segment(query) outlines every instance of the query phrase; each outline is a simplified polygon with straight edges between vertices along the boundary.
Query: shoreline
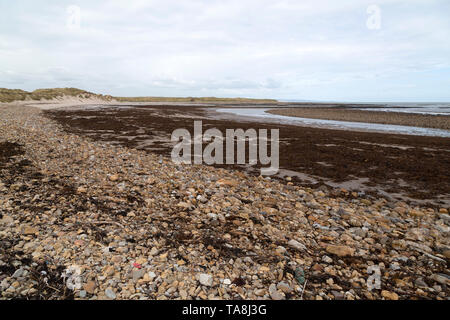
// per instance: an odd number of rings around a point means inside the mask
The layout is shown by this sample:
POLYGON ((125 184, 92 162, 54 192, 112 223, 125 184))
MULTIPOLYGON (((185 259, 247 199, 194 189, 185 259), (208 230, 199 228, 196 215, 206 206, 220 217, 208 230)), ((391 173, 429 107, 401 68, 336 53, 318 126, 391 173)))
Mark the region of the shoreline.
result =
POLYGON ((306 118, 289 116, 274 114, 267 111, 277 109, 269 108, 260 109, 250 108, 215 108, 216 114, 228 114, 225 118, 230 118, 229 114, 233 114, 237 120, 250 120, 258 122, 275 123, 281 126, 286 125, 292 125, 305 127, 362 132, 390 134, 397 134, 415 136, 425 136, 450 138, 450 130, 400 125, 375 123, 371 122, 359 122, 319 119, 317 118, 306 118))

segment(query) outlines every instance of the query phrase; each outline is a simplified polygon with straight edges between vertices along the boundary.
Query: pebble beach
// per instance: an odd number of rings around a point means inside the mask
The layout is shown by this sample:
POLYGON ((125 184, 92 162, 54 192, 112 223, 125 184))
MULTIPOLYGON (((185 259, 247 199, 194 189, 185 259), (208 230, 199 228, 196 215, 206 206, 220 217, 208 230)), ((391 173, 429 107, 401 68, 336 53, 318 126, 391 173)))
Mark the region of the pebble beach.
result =
POLYGON ((287 179, 283 181, 248 174, 242 171, 199 165, 177 165, 165 156, 94 140, 65 131, 60 124, 44 116, 40 109, 26 106, 3 105, 0 109, 0 299, 159 299, 271 299, 338 300, 379 299, 448 299, 450 291, 448 264, 450 257, 450 216, 447 207, 411 205, 382 198, 367 198, 362 194, 343 189, 331 192, 295 185, 287 179), (380 287, 371 288, 369 284, 374 269, 379 270, 380 287))

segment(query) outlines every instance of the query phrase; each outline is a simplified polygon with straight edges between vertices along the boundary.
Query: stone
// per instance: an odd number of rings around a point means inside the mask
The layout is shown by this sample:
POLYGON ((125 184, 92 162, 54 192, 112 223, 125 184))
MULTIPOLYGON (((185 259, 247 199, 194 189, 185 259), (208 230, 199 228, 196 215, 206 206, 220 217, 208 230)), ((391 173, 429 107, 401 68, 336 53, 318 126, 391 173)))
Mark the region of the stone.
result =
POLYGON ((94 294, 95 292, 96 287, 96 283, 93 281, 88 281, 83 287, 83 288, 86 292, 90 294, 94 294))
POLYGON ((119 263, 123 261, 121 260, 123 260, 121 256, 117 255, 116 255, 112 257, 111 260, 111 261, 115 263, 119 263))
POLYGON ((222 186, 229 186, 234 187, 238 185, 240 183, 236 180, 230 179, 219 179, 216 183, 217 185, 222 186))
POLYGON ((179 296, 180 294, 181 299, 186 300, 188 296, 188 294, 186 290, 182 289, 179 290, 179 296))
POLYGON ((344 293, 338 291, 332 290, 331 292, 335 299, 338 300, 343 300, 344 298, 344 293))
POLYGON ((109 176, 109 180, 113 182, 117 181, 119 180, 119 176, 116 174, 109 176))
POLYGON ((4 215, 0 220, 0 224, 3 224, 8 225, 12 223, 14 223, 14 219, 11 217, 7 215, 4 215))
POLYGON ((445 285, 449 286, 450 284, 450 277, 444 274, 433 274, 430 278, 435 281, 443 285, 445 285))
POLYGON ((400 214, 405 214, 407 209, 403 207, 396 207, 395 206, 394 211, 400 214))
POLYGON ((22 277, 22 274, 23 276, 25 270, 22 268, 20 268, 16 270, 12 276, 14 278, 18 278, 22 277))
POLYGON ((203 285, 206 286, 212 286, 213 282, 213 279, 211 275, 202 273, 198 277, 199 282, 203 285))
POLYGON ((266 294, 266 290, 262 289, 255 289, 254 292, 255 295, 259 297, 261 297, 265 295, 266 294))
POLYGON ((277 285, 277 289, 285 293, 290 293, 292 290, 291 286, 288 283, 284 282, 279 282, 277 285))
POLYGON ((113 276, 115 272, 115 270, 114 266, 109 266, 104 270, 103 274, 108 277, 113 276))
POLYGON ((25 226, 22 231, 23 234, 26 235, 34 235, 39 232, 39 229, 35 227, 27 226, 25 226))
POLYGON ((397 294, 396 293, 385 290, 382 290, 381 294, 383 298, 385 298, 387 300, 398 300, 399 298, 397 294))
POLYGON ((4 279, 0 282, 0 287, 2 291, 3 291, 10 287, 10 284, 6 278, 4 279))
POLYGON ((414 283, 415 283, 416 286, 424 288, 422 287, 428 287, 428 285, 424 282, 423 278, 417 278, 414 283))
POLYGON ((269 287, 269 293, 272 300, 283 300, 285 298, 283 294, 276 289, 276 286, 275 289, 270 289, 269 287))
POLYGON ((208 212, 207 217, 212 220, 217 220, 218 216, 218 215, 213 213, 209 213, 208 212))
POLYGON ((75 240, 74 243, 74 245, 79 246, 83 246, 84 245, 84 241, 82 240, 75 240))
POLYGON ((353 256, 355 252, 355 249, 348 246, 338 245, 329 245, 325 248, 328 253, 336 255, 340 257, 351 256, 353 256))
POLYGON ((132 273, 132 278, 134 282, 135 280, 135 282, 143 277, 145 273, 145 270, 143 269, 139 269, 137 270, 133 270, 132 273))
POLYGON ((114 300, 115 298, 116 300, 116 295, 114 291, 110 288, 107 288, 105 291, 105 293, 106 297, 107 297, 114 300))
POLYGON ((400 264, 397 262, 393 262, 392 264, 391 262, 390 269, 394 271, 399 270, 401 269, 400 264))
POLYGON ((271 269, 265 266, 261 266, 259 269, 259 272, 264 273, 271 271, 269 270, 271 269))
POLYGON ((440 285, 436 285, 432 287, 436 292, 440 293, 442 291, 442 287, 440 285))
POLYGON ((284 298, 284 294, 283 294, 277 290, 277 286, 275 284, 271 284, 269 287, 269 294, 272 300, 283 300, 284 298))
POLYGON ((313 265, 312 268, 313 271, 322 272, 324 268, 323 267, 323 266, 317 263, 313 265))
POLYGON ((417 241, 424 241, 424 231, 418 228, 412 228, 405 233, 405 239, 417 241))
POLYGON ((414 209, 410 209, 408 212, 409 215, 417 218, 423 217, 425 214, 424 212, 414 209))
POLYGON ((177 204, 177 207, 180 207, 185 209, 189 209, 191 206, 191 204, 186 202, 181 202, 177 204))
POLYGON ((446 250, 445 249, 442 253, 445 258, 450 259, 450 249, 446 250))
POLYGON ((269 287, 269 294, 273 293, 273 292, 277 291, 277 287, 276 285, 272 283, 269 287))
POLYGON ((295 249, 300 251, 304 251, 306 250, 306 246, 293 239, 288 242, 288 244, 289 246, 295 249))

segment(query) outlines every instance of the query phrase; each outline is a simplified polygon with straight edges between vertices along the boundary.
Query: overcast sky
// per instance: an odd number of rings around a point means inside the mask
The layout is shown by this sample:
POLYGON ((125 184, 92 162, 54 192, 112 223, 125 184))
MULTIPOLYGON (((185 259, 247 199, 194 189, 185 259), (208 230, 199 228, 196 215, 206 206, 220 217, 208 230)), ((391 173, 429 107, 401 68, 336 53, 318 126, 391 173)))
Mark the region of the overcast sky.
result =
POLYGON ((193 96, 250 97, 330 101, 450 101, 450 0, 305 0, 226 0, 175 0, 112 0, 104 1, 0 0, 0 87, 30 90, 46 87, 76 87, 100 93, 121 96, 193 96))

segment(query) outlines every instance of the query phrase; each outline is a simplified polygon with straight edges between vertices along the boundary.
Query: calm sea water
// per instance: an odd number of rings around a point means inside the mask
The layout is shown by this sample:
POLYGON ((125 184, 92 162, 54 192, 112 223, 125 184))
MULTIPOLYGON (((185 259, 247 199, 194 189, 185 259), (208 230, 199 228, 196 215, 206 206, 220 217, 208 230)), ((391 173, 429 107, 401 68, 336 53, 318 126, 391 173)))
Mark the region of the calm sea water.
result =
MULTIPOLYGON (((256 117, 260 119, 265 119, 266 121, 298 125, 303 125, 315 127, 322 127, 338 129, 348 129, 368 131, 393 133, 413 135, 430 136, 450 137, 450 130, 445 130, 410 126, 382 124, 358 122, 341 121, 305 118, 285 116, 267 113, 270 108, 220 108, 215 111, 225 113, 229 113, 244 117, 256 117)), ((380 110, 378 109, 370 109, 373 110, 380 110)), ((426 111, 422 109, 423 113, 426 111)), ((390 109, 388 106, 386 109, 390 109)), ((430 110, 436 110, 435 108, 430 110)))

